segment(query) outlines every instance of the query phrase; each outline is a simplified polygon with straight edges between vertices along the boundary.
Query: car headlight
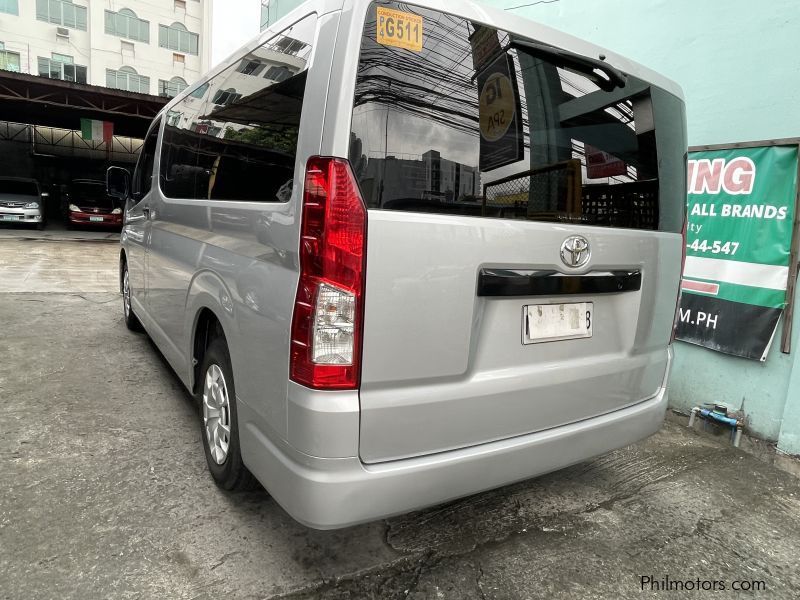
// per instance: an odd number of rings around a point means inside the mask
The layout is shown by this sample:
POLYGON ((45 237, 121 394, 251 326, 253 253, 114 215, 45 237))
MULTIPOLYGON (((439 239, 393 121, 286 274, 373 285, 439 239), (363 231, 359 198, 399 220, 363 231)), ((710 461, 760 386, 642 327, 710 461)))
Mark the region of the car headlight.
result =
POLYGON ((26 209, 38 209, 39 207, 39 203, 37 202, 29 202, 24 205, 25 210, 26 209))
POLYGON ((114 208, 111 213, 112 214, 121 214, 122 211, 121 208, 114 208))
POLYGON ((75 205, 70 203, 68 207, 70 211, 75 212, 81 212, 81 209, 75 205))

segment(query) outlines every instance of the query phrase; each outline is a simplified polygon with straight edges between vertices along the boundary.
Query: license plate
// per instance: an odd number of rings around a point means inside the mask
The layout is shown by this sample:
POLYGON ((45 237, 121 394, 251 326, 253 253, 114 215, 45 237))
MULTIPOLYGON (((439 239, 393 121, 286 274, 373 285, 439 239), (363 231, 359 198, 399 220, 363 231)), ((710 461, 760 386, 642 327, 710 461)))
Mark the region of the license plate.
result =
POLYGON ((100 222, 104 221, 104 217, 98 216, 90 216, 89 219, 92 222, 100 222))
POLYGON ((523 344, 530 344, 592 337, 593 319, 593 303, 589 302, 581 303, 528 305, 523 307, 523 344))
POLYGON ((16 221, 21 220, 21 217, 17 215, 2 215, 0 218, 4 221, 16 221))

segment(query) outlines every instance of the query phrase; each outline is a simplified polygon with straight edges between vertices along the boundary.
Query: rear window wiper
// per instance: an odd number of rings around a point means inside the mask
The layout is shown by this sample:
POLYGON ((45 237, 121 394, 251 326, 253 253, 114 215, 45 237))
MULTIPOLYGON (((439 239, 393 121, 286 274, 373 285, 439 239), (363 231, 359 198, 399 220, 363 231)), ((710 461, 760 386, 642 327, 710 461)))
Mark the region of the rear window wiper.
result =
POLYGON ((602 60, 579 54, 535 41, 512 39, 509 46, 516 48, 536 57, 548 60, 557 66, 576 71, 587 76, 605 91, 613 91, 616 87, 623 88, 627 82, 627 76, 621 71, 606 63, 602 60))

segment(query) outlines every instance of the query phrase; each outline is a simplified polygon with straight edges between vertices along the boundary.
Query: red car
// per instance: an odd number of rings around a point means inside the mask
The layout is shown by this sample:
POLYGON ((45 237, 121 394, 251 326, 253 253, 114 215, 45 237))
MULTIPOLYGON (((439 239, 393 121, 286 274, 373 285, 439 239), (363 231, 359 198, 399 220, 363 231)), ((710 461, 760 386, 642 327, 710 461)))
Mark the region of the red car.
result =
POLYGON ((69 195, 65 202, 66 206, 65 212, 68 224, 72 226, 77 225, 84 226, 121 228, 123 220, 123 210, 120 203, 107 195, 105 183, 101 181, 91 180, 73 180, 69 195))

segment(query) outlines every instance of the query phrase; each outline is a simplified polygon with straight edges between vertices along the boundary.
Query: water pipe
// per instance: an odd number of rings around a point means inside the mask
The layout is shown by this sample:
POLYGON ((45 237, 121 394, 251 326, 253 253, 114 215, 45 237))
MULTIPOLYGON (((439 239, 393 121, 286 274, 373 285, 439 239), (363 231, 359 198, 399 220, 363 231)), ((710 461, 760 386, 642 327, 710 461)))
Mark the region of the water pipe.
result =
POLYGON ((734 447, 739 447, 744 425, 742 420, 729 417, 724 413, 714 410, 706 409, 699 407, 693 407, 691 411, 688 424, 688 427, 693 427, 697 416, 707 421, 711 421, 731 428, 731 434, 732 442, 734 447))

